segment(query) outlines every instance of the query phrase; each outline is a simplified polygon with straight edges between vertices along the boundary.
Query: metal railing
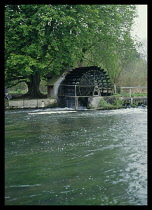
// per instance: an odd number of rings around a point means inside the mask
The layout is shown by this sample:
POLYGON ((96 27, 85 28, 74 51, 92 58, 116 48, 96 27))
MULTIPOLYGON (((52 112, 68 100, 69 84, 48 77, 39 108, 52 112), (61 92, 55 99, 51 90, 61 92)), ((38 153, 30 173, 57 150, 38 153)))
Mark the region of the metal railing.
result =
MULTIPOLYGON (((147 87, 138 87, 140 86, 134 87, 119 87, 114 84, 110 84, 112 85, 109 85, 110 88, 111 86, 111 89, 113 93, 113 94, 117 94, 118 92, 118 88, 120 88, 120 94, 122 97, 123 91, 124 90, 129 90, 129 97, 131 98, 133 93, 134 93, 136 93, 132 91, 133 88, 134 90, 137 89, 137 90, 140 89, 146 89, 145 93, 147 93, 147 87)), ((76 89, 79 87, 83 87, 81 88, 86 87, 93 87, 93 85, 72 85, 62 84, 59 86, 74 87, 73 92, 74 90, 73 94, 75 95, 65 95, 68 97, 90 97, 95 95, 92 95, 82 96, 77 93, 78 90, 76 89)), ((106 86, 105 87, 105 88, 108 87, 108 85, 106 86)), ((139 93, 139 91, 135 92, 138 93, 139 93)), ((59 94, 63 96, 61 93, 59 94)), ((100 85, 100 87, 99 90, 101 87, 100 85)))
POLYGON ((128 89, 129 91, 129 96, 131 99, 132 95, 132 89, 138 89, 142 88, 143 89, 147 89, 147 87, 120 87, 120 95, 122 95, 122 90, 124 89, 128 89))
POLYGON ((64 90, 63 91, 60 87, 59 92, 59 96, 74 97, 85 97, 100 96, 102 90, 107 91, 107 95, 109 92, 109 91, 113 91, 111 92, 116 93, 116 85, 110 84, 105 85, 101 85, 98 87, 99 95, 94 95, 95 89, 94 91, 95 86, 94 84, 92 85, 85 85, 73 84, 75 85, 69 84, 71 85, 67 84, 60 84, 61 88, 62 86, 65 87, 73 87, 72 90, 72 96, 70 93, 65 95, 64 90), (83 95, 79 93, 80 89, 78 88, 93 88, 92 92, 94 93, 90 95, 91 94, 87 95, 83 95))

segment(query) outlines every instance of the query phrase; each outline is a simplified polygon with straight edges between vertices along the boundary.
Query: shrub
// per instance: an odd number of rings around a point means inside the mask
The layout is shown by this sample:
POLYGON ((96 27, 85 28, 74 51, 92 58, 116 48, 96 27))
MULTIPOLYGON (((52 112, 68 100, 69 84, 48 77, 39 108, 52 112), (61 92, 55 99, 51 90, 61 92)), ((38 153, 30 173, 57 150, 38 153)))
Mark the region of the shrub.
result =
POLYGON ((111 104, 107 102, 102 98, 100 101, 98 106, 104 108, 111 108, 113 106, 111 104))
POLYGON ((115 105, 118 109, 119 108, 123 107, 124 101, 123 101, 119 98, 118 98, 114 100, 114 107, 115 105))

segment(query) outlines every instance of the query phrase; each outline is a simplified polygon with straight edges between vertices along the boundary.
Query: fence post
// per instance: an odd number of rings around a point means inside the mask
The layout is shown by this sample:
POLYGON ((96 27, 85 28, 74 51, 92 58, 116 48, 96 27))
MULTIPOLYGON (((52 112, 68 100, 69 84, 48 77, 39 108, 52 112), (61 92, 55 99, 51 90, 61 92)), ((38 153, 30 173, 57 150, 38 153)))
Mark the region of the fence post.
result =
POLYGON ((120 96, 123 96, 121 95, 122 91, 122 88, 120 86, 120 96))
POLYGON ((77 93, 76 95, 76 89, 77 85, 75 85, 75 110, 79 109, 78 108, 78 97, 76 97, 77 93))
POLYGON ((75 98, 76 96, 76 84, 75 86, 75 98))
POLYGON ((116 85, 114 83, 114 94, 116 94, 116 85))
POLYGON ((132 91, 131 93, 131 87, 130 90, 130 97, 131 99, 131 95, 132 91))
POLYGON ((78 97, 75 97, 75 110, 78 110, 78 97))

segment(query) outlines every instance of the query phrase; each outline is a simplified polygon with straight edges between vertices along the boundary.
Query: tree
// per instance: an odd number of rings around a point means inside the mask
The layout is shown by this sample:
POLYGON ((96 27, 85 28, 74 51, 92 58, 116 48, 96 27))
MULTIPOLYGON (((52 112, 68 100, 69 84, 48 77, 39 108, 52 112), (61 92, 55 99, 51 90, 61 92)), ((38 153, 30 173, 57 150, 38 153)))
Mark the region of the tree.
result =
MULTIPOLYGON (((146 87, 147 85, 147 61, 143 59, 144 58, 139 55, 141 54, 138 54, 136 59, 128 64, 124 66, 124 70, 119 76, 118 81, 118 85, 121 86, 129 86, 142 87, 146 87)), ((142 91, 142 89, 141 89, 137 91, 142 91)))
POLYGON ((85 65, 89 65, 92 63, 95 65, 105 68, 110 76, 112 82, 116 83, 120 73, 124 70, 124 66, 128 63, 132 62, 136 57, 137 52, 136 47, 139 43, 132 40, 130 32, 131 32, 131 27, 133 23, 134 17, 136 16, 135 7, 131 5, 105 5, 106 13, 100 8, 101 12, 100 13, 100 17, 103 22, 103 26, 101 26, 101 32, 98 37, 99 40, 89 50, 86 54, 84 58, 85 65))
MULTIPOLYGON (((20 82, 25 81, 28 86, 28 95, 35 97, 40 97, 41 95, 39 89, 40 79, 52 71, 52 74, 60 74, 61 72, 69 67, 75 67, 78 65, 85 65, 87 60, 94 56, 99 61, 98 64, 105 65, 107 70, 111 75, 114 74, 117 68, 111 68, 116 64, 121 63, 124 58, 127 59, 129 54, 128 45, 130 49, 134 49, 134 43, 129 36, 130 29, 135 15, 135 6, 131 5, 6 5, 5 10, 5 56, 6 64, 5 68, 6 82, 6 87, 14 86, 14 81, 20 82), (122 49, 122 45, 124 50, 120 57, 118 56, 119 50, 122 49)), ((95 63, 92 58, 90 63, 95 63)))

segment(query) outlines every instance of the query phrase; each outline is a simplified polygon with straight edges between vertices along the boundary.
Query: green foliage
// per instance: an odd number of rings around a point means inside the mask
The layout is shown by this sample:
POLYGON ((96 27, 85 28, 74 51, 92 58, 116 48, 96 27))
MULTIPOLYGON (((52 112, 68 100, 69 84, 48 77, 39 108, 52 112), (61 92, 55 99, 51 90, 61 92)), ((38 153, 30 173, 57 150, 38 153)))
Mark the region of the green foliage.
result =
POLYGON ((122 108, 124 103, 118 96, 117 98, 115 98, 112 104, 108 103, 107 101, 102 98, 99 103, 98 107, 100 108, 107 109, 115 109, 122 108))
POLYGON ((98 107, 103 108, 111 108, 112 106, 113 105, 109 103, 102 98, 99 103, 98 107))
POLYGON ((25 94, 26 92, 26 91, 19 89, 15 90, 17 91, 9 91, 10 94, 25 94))
POLYGON ((122 101, 119 97, 115 99, 113 105, 117 107, 118 108, 122 108, 124 103, 123 99, 122 101))
POLYGON ((142 87, 143 86, 147 86, 147 61, 140 58, 140 57, 131 62, 127 65, 125 65, 124 70, 120 75, 118 79, 118 85, 121 86, 126 87, 133 86, 137 87, 136 86, 142 87))
POLYGON ((33 5, 31 4, 19 5, 5 5, 5 58, 6 62, 5 69, 5 73, 6 87, 10 87, 14 84, 14 80, 27 82, 31 81, 32 76, 40 75, 41 80, 49 73, 61 75, 60 72, 70 67, 76 67, 80 64, 85 66, 88 65, 97 65, 105 68, 114 82, 122 69, 122 66, 134 57, 135 51, 134 43, 130 36, 131 25, 135 16, 135 5, 56 5, 46 4, 48 5, 38 4, 33 5))
MULTIPOLYGON (((143 96, 147 96, 147 93, 143 93, 145 92, 141 93, 133 93, 132 92, 131 97, 138 97, 143 96)), ((130 97, 130 93, 121 93, 120 95, 124 97, 130 97)))
POLYGON ((124 65, 128 64, 129 63, 133 60, 135 59, 137 52, 135 48, 135 44, 131 37, 130 32, 132 23, 135 16, 135 7, 131 5, 105 5, 106 12, 102 12, 105 10, 101 10, 100 16, 101 16, 102 21, 107 23, 107 25, 104 24, 102 28, 102 32, 98 38, 100 39, 90 50, 85 56, 86 64, 90 65, 92 63, 95 65, 100 66, 107 70, 108 73, 113 83, 114 82, 115 83, 120 73, 123 69, 124 65))
POLYGON ((137 102, 133 104, 131 104, 131 108, 132 107, 135 108, 133 107, 138 107, 138 103, 137 102))

